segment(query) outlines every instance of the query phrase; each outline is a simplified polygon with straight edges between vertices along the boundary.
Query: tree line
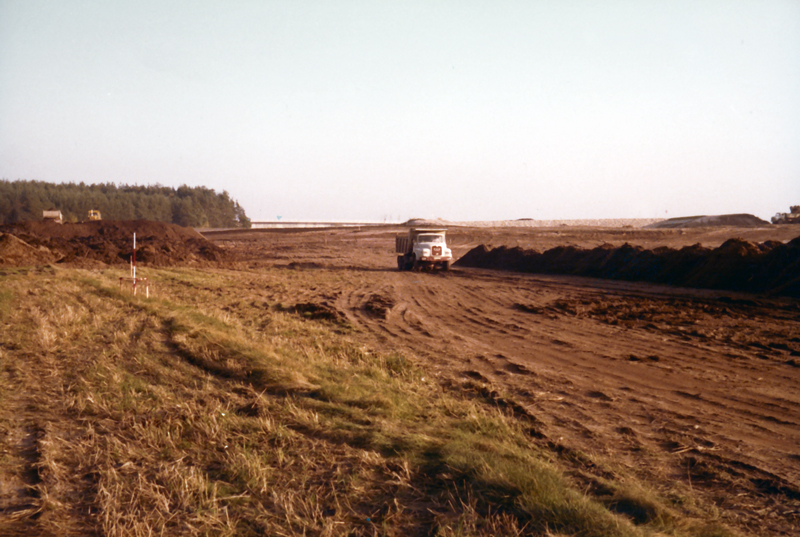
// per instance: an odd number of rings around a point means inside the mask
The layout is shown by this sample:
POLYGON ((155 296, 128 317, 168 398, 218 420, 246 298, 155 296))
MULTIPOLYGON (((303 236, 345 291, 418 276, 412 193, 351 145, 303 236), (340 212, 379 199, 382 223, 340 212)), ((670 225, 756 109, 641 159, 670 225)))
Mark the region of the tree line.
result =
POLYGON ((60 210, 65 222, 85 221, 89 210, 98 210, 105 220, 135 220, 140 219, 166 222, 188 227, 207 227, 214 228, 237 227, 250 227, 250 220, 238 202, 231 199, 226 190, 220 194, 206 187, 191 187, 184 185, 177 188, 154 185, 142 186, 130 185, 70 183, 62 184, 23 180, 11 181, 3 179, 0 183, 0 222, 5 224, 31 220, 42 220, 42 211, 52 209, 60 210))

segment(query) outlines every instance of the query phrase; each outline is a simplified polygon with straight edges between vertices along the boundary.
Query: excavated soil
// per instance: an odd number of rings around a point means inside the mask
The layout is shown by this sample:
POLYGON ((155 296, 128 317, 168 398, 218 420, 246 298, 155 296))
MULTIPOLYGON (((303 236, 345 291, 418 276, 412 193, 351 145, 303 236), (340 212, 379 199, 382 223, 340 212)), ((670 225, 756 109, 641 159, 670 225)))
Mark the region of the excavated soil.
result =
POLYGON ((35 247, 8 233, 0 233, 0 266, 35 265, 48 264, 53 262, 59 257, 46 247, 35 247))
MULTIPOLYGON (((555 451, 570 475, 593 491, 613 465, 626 468, 681 505, 676 490, 690 490, 718 508, 722 520, 748 534, 795 535, 800 531, 800 304, 794 298, 564 275, 527 274, 505 270, 457 267, 447 273, 399 272, 395 268, 394 237, 400 228, 387 226, 360 229, 298 230, 260 230, 208 233, 208 237, 236 253, 242 266, 250 270, 300 270, 315 284, 289 287, 277 299, 300 313, 317 312, 320 318, 347 319, 371 345, 416 358, 442 383, 463 386, 484 385, 503 404, 529 417, 532 439, 555 451), (598 456, 611 463, 600 469, 580 454, 598 456)), ((712 251, 734 238, 722 252, 776 241, 770 251, 797 238, 797 230, 786 226, 756 228, 636 229, 632 228, 556 227, 546 229, 457 227, 449 230, 449 242, 457 257, 480 245, 542 251, 561 246, 589 250, 599 247, 651 250, 689 247, 712 251)))
POLYGON ((766 293, 800 298, 800 237, 786 244, 772 240, 761 243, 754 243, 738 239, 730 239, 717 248, 706 248, 699 244, 678 249, 663 247, 652 250, 626 244, 620 247, 605 245, 590 250, 571 246, 563 246, 541 252, 514 247, 501 247, 490 249, 483 245, 474 248, 457 261, 458 266, 548 274, 563 274, 620 280, 660 283, 697 288, 766 293))
POLYGON ((0 265, 10 266, 33 265, 51 262, 82 266, 126 264, 130 262, 134 232, 137 239, 137 264, 158 267, 180 265, 206 265, 226 259, 224 251, 192 229, 166 223, 140 220, 136 221, 101 221, 59 224, 47 221, 25 222, 0 226, 0 232, 4 234, 0 241, 0 265))

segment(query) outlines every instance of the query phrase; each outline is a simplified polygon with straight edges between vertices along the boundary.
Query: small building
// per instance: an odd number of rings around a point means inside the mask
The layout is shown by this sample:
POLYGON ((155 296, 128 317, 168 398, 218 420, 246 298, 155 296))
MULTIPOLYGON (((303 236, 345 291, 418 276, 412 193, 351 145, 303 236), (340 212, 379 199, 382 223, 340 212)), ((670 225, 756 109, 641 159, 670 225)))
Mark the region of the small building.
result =
POLYGON ((60 224, 63 223, 63 217, 61 211, 54 209, 48 210, 43 210, 43 220, 48 220, 53 221, 60 224))

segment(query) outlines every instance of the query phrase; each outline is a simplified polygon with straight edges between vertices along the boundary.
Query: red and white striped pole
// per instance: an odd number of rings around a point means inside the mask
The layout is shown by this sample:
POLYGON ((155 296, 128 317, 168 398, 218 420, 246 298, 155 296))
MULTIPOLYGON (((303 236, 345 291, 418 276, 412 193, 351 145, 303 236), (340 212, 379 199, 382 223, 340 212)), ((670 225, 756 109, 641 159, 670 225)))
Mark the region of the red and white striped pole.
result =
MULTIPOLYGON (((137 285, 139 280, 136 276, 136 234, 134 231, 133 236, 133 247, 131 259, 130 261, 131 275, 129 279, 131 284, 133 296, 135 296, 137 292, 137 285)), ((146 292, 146 297, 149 298, 149 282, 147 278, 143 278, 140 280, 144 283, 146 292)), ((127 278, 120 277, 120 289, 122 288, 123 282, 127 278)))
POLYGON ((131 261, 131 273, 134 280, 134 287, 135 289, 136 267, 136 234, 134 231, 133 236, 133 249, 131 261))

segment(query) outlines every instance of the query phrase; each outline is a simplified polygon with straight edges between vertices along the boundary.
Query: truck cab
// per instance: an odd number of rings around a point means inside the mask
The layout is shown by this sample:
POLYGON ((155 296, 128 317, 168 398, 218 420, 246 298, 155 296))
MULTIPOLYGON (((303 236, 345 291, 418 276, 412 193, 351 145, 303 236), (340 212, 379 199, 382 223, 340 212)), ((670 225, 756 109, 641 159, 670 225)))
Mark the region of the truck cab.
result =
POLYGON ((399 270, 448 270, 453 260, 451 251, 446 245, 446 229, 434 229, 412 228, 407 235, 397 235, 396 241, 397 265, 399 270))

